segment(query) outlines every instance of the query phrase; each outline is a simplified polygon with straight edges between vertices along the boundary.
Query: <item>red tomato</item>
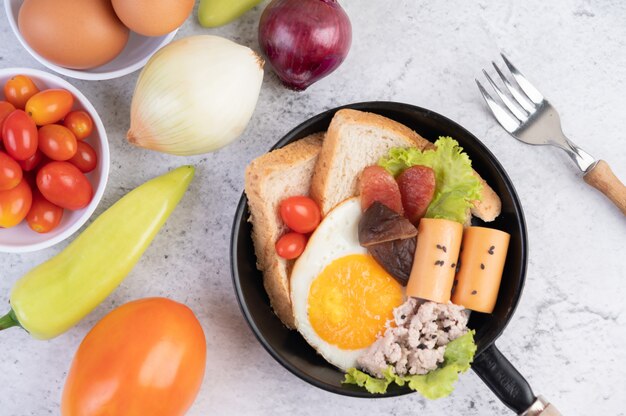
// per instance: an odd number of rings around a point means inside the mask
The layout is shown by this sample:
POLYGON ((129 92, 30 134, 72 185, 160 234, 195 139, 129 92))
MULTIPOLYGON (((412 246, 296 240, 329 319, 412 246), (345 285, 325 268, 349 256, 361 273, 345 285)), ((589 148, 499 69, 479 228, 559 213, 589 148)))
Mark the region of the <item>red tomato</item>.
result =
POLYGON ((40 150, 38 149, 35 153, 34 155, 27 159, 19 161, 18 162, 23 171, 28 172, 29 172, 35 169, 42 161, 44 157, 40 150))
POLYGON ((55 124, 49 124, 39 128, 38 139, 39 148, 41 152, 53 160, 61 161, 70 159, 77 153, 77 141, 73 133, 67 128, 63 126, 55 124))
POLYGON ((31 229, 39 233, 46 233, 55 229, 59 224, 63 215, 63 208, 60 207, 50 202, 38 191, 34 191, 32 205, 26 217, 26 221, 31 229))
POLYGON ((32 202, 32 191, 24 178, 18 185, 12 189, 4 191, 0 191, 0 227, 9 228, 19 224, 26 216, 30 209, 32 202))
POLYGON ((38 134, 36 125, 30 117, 22 110, 15 110, 7 116, 3 125, 3 142, 7 153, 16 160, 24 160, 29 158, 35 154, 38 144, 38 134))
POLYGON ((318 226, 321 220, 321 214, 318 206, 311 198, 303 196, 294 196, 283 200, 280 204, 279 210, 282 219, 289 228, 296 232, 304 234, 311 232, 318 226))
POLYGON ((78 141, 77 146, 77 153, 68 161, 78 168, 81 172, 86 173, 93 171, 97 165, 97 155, 94 149, 87 143, 83 141, 78 141))
POLYGON ((429 167, 418 165, 406 169, 403 173, 398 176, 397 180, 402 197, 402 202, 405 210, 406 216, 416 226, 420 219, 425 215, 434 195, 436 180, 434 171, 429 167))
POLYGON ((2 128, 5 120, 7 116, 15 110, 15 107, 10 103, 6 101, 0 101, 0 139, 2 139, 2 128))
POLYGON ((0 191, 12 189, 18 185, 22 179, 23 173, 21 168, 19 164, 12 158, 4 152, 0 152, 0 191))
POLYGON ((365 211, 373 202, 377 201, 400 214, 403 214, 403 207, 399 188, 394 178, 390 173, 380 166, 374 165, 365 168, 360 175, 359 184, 362 210, 365 211))
POLYGON ((70 111, 73 105, 74 99, 73 95, 69 91, 62 89, 49 89, 40 92, 31 97, 26 103, 25 110, 28 114, 35 122, 38 126, 55 123, 63 119, 70 111))
POLYGON ((4 86, 4 93, 7 101, 14 105, 17 108, 24 109, 27 101, 34 95, 39 92, 39 90, 32 80, 28 77, 24 75, 16 75, 7 81, 4 86))
POLYGON ((71 210, 77 210, 86 207, 90 202, 93 196, 93 190, 89 181, 80 170, 68 162, 53 161, 47 164, 40 169, 37 175, 37 186, 45 198, 51 202, 63 208, 71 210))
POLYGON ((63 124, 74 133, 75 137, 79 140, 83 140, 91 134, 93 130, 93 121, 89 114, 84 111, 72 111, 64 118, 63 124))
POLYGON ((85 337, 77 350, 66 380, 61 402, 61 416, 92 416, 113 415, 138 416, 161 416, 184 415, 194 401, 201 386, 206 366, 206 341, 202 327, 192 311, 185 305, 163 298, 146 298, 127 303, 115 309, 98 322, 85 337))
POLYGON ((302 234, 294 232, 283 234, 276 243, 275 247, 277 254, 281 257, 289 260, 294 259, 300 256, 304 250, 306 245, 307 241, 306 237, 302 234))

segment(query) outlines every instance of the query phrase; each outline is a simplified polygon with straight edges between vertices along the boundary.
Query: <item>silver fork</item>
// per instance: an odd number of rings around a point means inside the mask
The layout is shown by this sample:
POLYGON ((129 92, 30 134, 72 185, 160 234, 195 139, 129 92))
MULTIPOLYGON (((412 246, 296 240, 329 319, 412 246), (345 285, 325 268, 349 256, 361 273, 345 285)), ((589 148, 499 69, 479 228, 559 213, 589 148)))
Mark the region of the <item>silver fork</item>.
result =
POLYGON ((509 93, 505 94, 483 68, 483 72, 489 83, 500 99, 501 105, 488 93, 478 80, 475 80, 481 93, 492 113, 501 126, 511 135, 518 140, 531 145, 552 145, 565 151, 583 173, 583 177, 586 182, 604 194, 626 215, 626 187, 614 174, 609 166, 605 161, 596 159, 568 139, 562 131, 560 119, 557 111, 531 83, 520 72, 502 53, 501 55, 512 77, 513 83, 506 77, 495 62, 491 63, 509 93))

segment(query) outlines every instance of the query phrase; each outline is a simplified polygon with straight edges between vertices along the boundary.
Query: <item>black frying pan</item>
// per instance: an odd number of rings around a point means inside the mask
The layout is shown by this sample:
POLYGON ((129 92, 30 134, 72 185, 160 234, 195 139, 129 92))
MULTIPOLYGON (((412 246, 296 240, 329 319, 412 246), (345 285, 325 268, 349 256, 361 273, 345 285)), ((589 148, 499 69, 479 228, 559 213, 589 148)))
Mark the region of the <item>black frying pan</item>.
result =
MULTIPOLYGON (((350 108, 377 113, 407 125, 432 142, 440 136, 451 136, 458 141, 471 158, 474 168, 491 186, 502 199, 502 214, 488 226, 508 232, 511 236, 502 283, 494 312, 490 314, 473 313, 468 325, 477 331, 475 338, 478 348, 472 368, 504 404, 520 415, 533 406, 538 411, 527 415, 538 415, 544 407, 541 400, 536 398, 525 379, 497 348, 494 342, 501 335, 512 316, 522 293, 526 272, 528 245, 525 222, 521 205, 509 177, 493 155, 474 135, 456 123, 432 111, 406 104, 390 102, 364 102, 329 110, 306 121, 285 135, 273 148, 278 148, 313 133, 326 130, 335 112, 341 108, 350 108)), ((262 276, 255 266, 256 262, 251 235, 251 226, 247 221, 248 215, 247 201, 244 194, 238 205, 233 227, 231 245, 232 275, 237 296, 243 313, 255 335, 268 352, 281 364, 295 375, 315 386, 334 393, 356 397, 390 397, 413 392, 406 387, 391 386, 385 395, 372 395, 360 387, 342 384, 343 374, 317 354, 296 331, 291 331, 284 327, 272 311, 262 283, 262 276)), ((474 219, 474 225, 482 225, 479 220, 474 219)))

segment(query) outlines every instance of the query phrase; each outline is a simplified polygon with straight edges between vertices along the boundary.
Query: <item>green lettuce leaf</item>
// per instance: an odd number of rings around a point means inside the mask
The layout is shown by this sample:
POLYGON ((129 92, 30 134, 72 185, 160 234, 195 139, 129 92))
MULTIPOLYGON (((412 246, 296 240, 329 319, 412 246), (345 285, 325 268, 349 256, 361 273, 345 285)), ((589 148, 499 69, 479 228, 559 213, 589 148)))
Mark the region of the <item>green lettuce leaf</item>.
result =
POLYGON ((409 388, 418 392, 428 399, 436 399, 445 397, 452 393, 459 373, 464 373, 469 369, 477 348, 474 342, 474 330, 469 332, 449 343, 445 348, 443 365, 425 375, 418 375, 401 377, 396 375, 391 365, 383 373, 384 378, 379 379, 354 368, 348 369, 343 384, 355 384, 365 388, 369 392, 373 394, 382 394, 386 392, 389 385, 394 382, 400 386, 407 384, 409 388))
POLYGON ((355 368, 348 369, 344 379, 343 384, 355 384, 366 389, 369 392, 373 394, 384 394, 387 390, 387 388, 391 382, 395 381, 397 377, 393 372, 393 367, 389 366, 383 373, 384 378, 381 379, 370 376, 370 375, 355 368))
POLYGON ((471 206, 471 201, 480 199, 482 187, 480 181, 473 173, 470 159, 456 141, 450 137, 440 137, 435 143, 436 149, 422 151, 416 148, 394 148, 390 150, 387 156, 380 159, 379 164, 395 176, 401 173, 404 169, 417 165, 427 166, 433 169, 435 173, 436 183, 435 193, 426 213, 426 218, 441 218, 464 223, 466 218, 467 211, 471 206))

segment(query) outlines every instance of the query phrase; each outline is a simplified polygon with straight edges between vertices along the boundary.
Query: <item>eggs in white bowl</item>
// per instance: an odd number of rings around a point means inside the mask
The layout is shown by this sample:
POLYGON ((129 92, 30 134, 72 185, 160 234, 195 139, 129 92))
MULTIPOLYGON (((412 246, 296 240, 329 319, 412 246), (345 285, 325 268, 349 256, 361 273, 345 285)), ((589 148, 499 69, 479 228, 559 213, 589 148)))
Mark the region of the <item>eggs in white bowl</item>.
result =
MULTIPOLYGON (((120 53, 113 59, 101 65, 86 69, 74 69, 59 65, 46 58, 39 53, 27 42, 18 25, 19 13, 24 0, 5 0, 4 5, 5 12, 9 25, 19 42, 30 54, 34 58, 49 69, 59 74, 76 79, 89 80, 105 80, 117 78, 131 73, 142 68, 153 54, 172 41, 178 29, 161 36, 144 36, 130 31, 128 40, 120 53)), ((107 38, 103 42, 110 42, 107 38)), ((63 44, 58 47, 64 49, 63 44)), ((48 4, 40 1, 39 3, 48 4)))
POLYGON ((356 366, 358 357, 384 332, 393 315, 393 310, 404 302, 404 288, 377 263, 358 242, 358 225, 361 218, 360 198, 350 198, 334 208, 323 220, 310 238, 304 251, 295 263, 290 278, 292 301, 296 327, 309 344, 330 363, 343 370, 356 366))

